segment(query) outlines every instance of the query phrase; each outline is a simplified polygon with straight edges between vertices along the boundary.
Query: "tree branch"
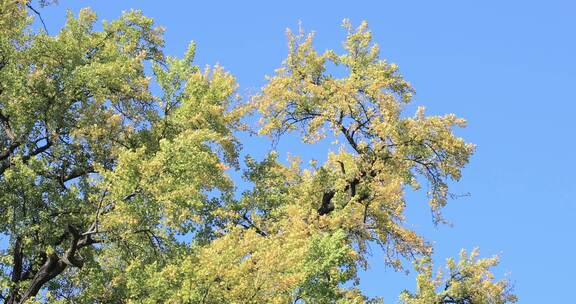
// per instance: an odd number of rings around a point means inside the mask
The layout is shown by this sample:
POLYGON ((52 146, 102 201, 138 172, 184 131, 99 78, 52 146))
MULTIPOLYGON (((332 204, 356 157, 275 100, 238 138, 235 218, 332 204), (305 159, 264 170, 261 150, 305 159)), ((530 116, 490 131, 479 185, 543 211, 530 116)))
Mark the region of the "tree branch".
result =
POLYGON ((23 304, 29 299, 37 295, 43 286, 45 284, 60 274, 69 266, 81 268, 83 265, 83 260, 76 255, 79 249, 101 242, 92 238, 92 234, 81 234, 73 225, 68 225, 67 230, 67 234, 72 236, 70 246, 61 257, 55 252, 46 253, 46 259, 38 271, 34 276, 29 286, 19 300, 19 302, 12 302, 15 303, 23 304))
POLYGON ((26 3, 26 6, 38 16, 41 22, 46 33, 47 34, 49 34, 48 31, 47 27, 39 11, 32 7, 30 3, 28 3, 30 2, 26 3))

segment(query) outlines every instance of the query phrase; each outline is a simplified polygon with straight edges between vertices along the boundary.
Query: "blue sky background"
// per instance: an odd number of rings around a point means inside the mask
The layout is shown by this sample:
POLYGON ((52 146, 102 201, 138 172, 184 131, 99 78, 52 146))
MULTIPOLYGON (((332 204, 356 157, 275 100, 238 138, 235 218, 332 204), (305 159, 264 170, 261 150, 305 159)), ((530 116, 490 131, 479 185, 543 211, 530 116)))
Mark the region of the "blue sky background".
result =
MULTIPOLYGON (((435 261, 441 265, 447 256, 456 256, 461 248, 480 247, 482 255, 502 254, 501 266, 496 270, 499 275, 506 274, 513 282, 521 303, 542 303, 569 302, 576 279, 576 237, 575 131, 574 118, 576 109, 574 92, 576 63, 576 4, 568 1, 331 1, 83 1, 60 0, 60 4, 40 10, 52 35, 63 25, 66 7, 76 13, 80 7, 92 6, 101 19, 114 20, 124 9, 139 8, 166 28, 166 54, 180 57, 191 39, 198 43, 196 63, 200 65, 219 63, 237 77, 242 95, 254 93, 265 83, 264 76, 272 74, 286 55, 285 28, 296 28, 300 19, 305 29, 316 31, 316 46, 320 51, 330 47, 340 51, 345 32, 340 26, 342 18, 348 18, 355 24, 367 19, 383 57, 399 65, 401 73, 416 87, 415 105, 425 105, 429 114, 455 113, 469 120, 469 127, 457 132, 478 146, 461 182, 453 186, 453 192, 472 194, 450 202, 444 214, 454 225, 434 227, 425 199, 420 193, 408 193, 408 225, 415 228, 435 244, 435 261)), ((374 249, 370 270, 362 274, 361 288, 370 296, 384 296, 387 303, 395 303, 401 290, 416 287, 413 275, 405 275, 383 267, 381 254, 374 249)), ((291 138, 277 146, 284 160, 287 150, 305 159, 325 160, 325 146, 308 147, 291 138)), ((242 136, 246 152, 260 157, 271 148, 268 141, 242 136)))

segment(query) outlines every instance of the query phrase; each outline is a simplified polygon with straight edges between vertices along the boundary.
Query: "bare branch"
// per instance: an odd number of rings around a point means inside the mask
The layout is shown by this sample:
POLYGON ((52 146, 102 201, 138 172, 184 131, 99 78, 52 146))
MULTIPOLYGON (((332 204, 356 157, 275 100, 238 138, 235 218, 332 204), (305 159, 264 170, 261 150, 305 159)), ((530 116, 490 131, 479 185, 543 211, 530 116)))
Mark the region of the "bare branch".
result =
POLYGON ((38 16, 41 22, 46 33, 47 34, 49 34, 48 31, 47 27, 39 11, 37 10, 28 2, 27 4, 26 2, 26 6, 38 16))

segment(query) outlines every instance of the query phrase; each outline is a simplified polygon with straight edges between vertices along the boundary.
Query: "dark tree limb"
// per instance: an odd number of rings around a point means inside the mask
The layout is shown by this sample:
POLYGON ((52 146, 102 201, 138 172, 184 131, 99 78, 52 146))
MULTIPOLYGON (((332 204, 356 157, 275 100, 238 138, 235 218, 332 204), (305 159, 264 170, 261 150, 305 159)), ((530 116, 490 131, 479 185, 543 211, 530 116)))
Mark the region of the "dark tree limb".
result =
POLYGON ((48 30, 46 25, 39 11, 34 8, 28 1, 26 4, 26 5, 30 10, 36 14, 39 18, 46 33, 47 34, 48 34, 48 30))
POLYGON ((6 303, 15 303, 19 298, 19 283, 21 279, 22 273, 22 266, 23 262, 21 238, 20 236, 17 236, 14 245, 13 260, 13 264, 11 276, 11 280, 13 284, 13 286, 10 290, 7 297, 5 300, 6 303))
MULTIPOLYGON (((47 140, 47 141, 43 146, 37 147, 31 151, 30 152, 29 154, 23 156, 22 159, 23 162, 26 163, 33 157, 44 152, 45 152, 52 146, 53 142, 49 140, 47 140)), ((12 150, 6 150, 0 154, 0 160, 7 160, 7 161, 0 164, 0 175, 2 175, 6 170, 12 166, 12 164, 8 158, 13 154, 14 150, 20 146, 20 144, 19 144, 12 150), (4 159, 1 157, 5 154, 3 153, 7 153, 4 159)))
POLYGON ((82 268, 83 264, 83 260, 77 256, 78 251, 83 248, 99 242, 99 241, 93 239, 91 234, 85 234, 81 233, 73 226, 69 224, 67 233, 72 239, 69 247, 61 257, 55 252, 46 253, 46 260, 33 277, 28 288, 26 290, 18 300, 19 301, 14 300, 9 304, 16 303, 23 304, 27 300, 37 295, 38 293, 45 284, 63 272, 68 266, 82 268))
POLYGON ((253 228, 258 234, 264 237, 268 236, 268 233, 267 233, 256 225, 248 216, 245 212, 242 216, 242 219, 247 222, 247 224, 243 223, 238 223, 238 224, 247 229, 253 228))
POLYGON ((333 197, 335 196, 336 192, 335 190, 331 190, 323 193, 322 198, 321 205, 319 209, 317 211, 320 216, 328 214, 333 211, 335 207, 332 201, 333 197))

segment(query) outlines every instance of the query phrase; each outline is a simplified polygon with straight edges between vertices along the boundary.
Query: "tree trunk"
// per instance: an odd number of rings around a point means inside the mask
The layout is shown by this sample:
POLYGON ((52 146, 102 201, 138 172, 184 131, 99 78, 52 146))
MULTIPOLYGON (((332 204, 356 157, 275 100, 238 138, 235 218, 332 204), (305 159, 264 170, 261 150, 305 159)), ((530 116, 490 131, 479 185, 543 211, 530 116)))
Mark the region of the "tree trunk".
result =
POLYGON ((68 228, 68 232, 72 237, 71 245, 61 257, 57 254, 53 252, 46 255, 47 258, 39 269, 35 274, 29 286, 21 296, 18 295, 18 291, 16 288, 14 296, 10 295, 7 304, 21 304, 37 295, 43 286, 45 284, 62 273, 69 266, 81 268, 83 265, 83 261, 79 258, 75 256, 78 250, 82 248, 98 242, 92 239, 91 233, 80 234, 78 230, 69 224, 68 228))
POLYGON ((48 256, 47 260, 41 267, 32 280, 31 284, 22 296, 19 302, 13 302, 16 303, 23 303, 27 300, 37 295, 43 285, 55 277, 60 274, 66 269, 67 265, 65 262, 54 253, 53 253, 48 256))

